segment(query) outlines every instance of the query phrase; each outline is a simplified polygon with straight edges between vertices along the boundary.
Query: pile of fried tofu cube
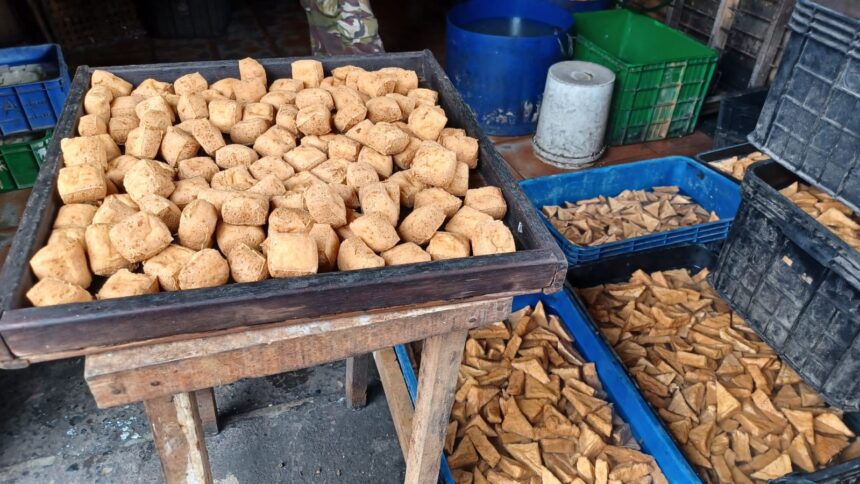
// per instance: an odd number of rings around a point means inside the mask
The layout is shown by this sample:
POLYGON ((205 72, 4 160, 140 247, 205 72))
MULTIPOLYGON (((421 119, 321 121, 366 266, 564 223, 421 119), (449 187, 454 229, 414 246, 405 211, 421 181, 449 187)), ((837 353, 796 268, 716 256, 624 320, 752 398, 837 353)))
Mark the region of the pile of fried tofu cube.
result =
POLYGON ((109 72, 95 69, 83 101, 83 113, 76 127, 78 136, 61 140, 63 163, 56 184, 61 203, 49 240, 29 261, 38 282, 26 294, 35 307, 154 293, 307 275, 336 270, 345 271, 516 251, 513 235, 503 221, 508 206, 498 186, 470 186, 470 171, 478 167, 479 141, 461 129, 450 128, 437 91, 421 87, 415 71, 394 67, 370 71, 354 66, 336 67, 327 77, 319 60, 298 60, 291 64, 291 78, 269 80, 263 66, 252 58, 239 61, 239 78, 209 79, 193 71, 169 83, 150 78, 135 85, 109 72))

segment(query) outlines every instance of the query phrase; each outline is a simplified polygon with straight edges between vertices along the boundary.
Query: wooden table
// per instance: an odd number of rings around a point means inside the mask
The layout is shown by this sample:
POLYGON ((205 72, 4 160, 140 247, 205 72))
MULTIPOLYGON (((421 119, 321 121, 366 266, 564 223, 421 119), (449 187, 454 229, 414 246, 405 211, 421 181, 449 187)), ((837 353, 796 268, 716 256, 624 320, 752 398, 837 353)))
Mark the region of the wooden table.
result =
MULTIPOLYGON (((349 404, 362 405, 366 394, 366 373, 369 353, 404 343, 423 340, 422 361, 419 376, 419 395, 410 423, 403 423, 401 411, 392 412, 402 447, 408 449, 405 483, 432 483, 437 481, 444 439, 466 337, 469 329, 504 319, 511 311, 512 295, 496 295, 461 302, 399 308, 362 314, 348 314, 322 320, 293 320, 253 327, 244 331, 203 336, 189 340, 159 343, 104 352, 86 356, 85 379, 100 409, 143 401, 167 483, 212 483, 204 434, 217 430, 215 402, 211 388, 243 379, 271 375, 349 358, 345 385, 349 404), (405 424, 409 426, 408 445, 402 442, 405 424)), ((382 375, 386 391, 393 387, 387 375, 382 375)), ((403 402, 402 398, 393 398, 391 402, 403 402)))
MULTIPOLYGON (((194 339, 179 341, 167 339, 130 347, 109 349, 86 357, 85 378, 98 405, 102 408, 143 401, 167 482, 211 482, 204 435, 217 433, 217 412, 212 387, 231 383, 240 379, 272 375, 347 358, 346 393, 349 406, 363 406, 366 396, 366 371, 373 353, 407 466, 406 482, 436 482, 447 424, 467 330, 506 318, 510 312, 512 292, 471 300, 392 309, 361 314, 345 314, 322 320, 293 320, 198 335, 194 339), (420 340, 424 341, 419 378, 419 400, 413 409, 391 346, 420 340)), ((675 154, 690 155, 710 148, 710 138, 700 133, 682 138, 609 149, 598 165, 614 164, 675 154)), ((539 162, 533 155, 528 137, 494 139, 497 148, 521 179, 564 171, 539 162)))

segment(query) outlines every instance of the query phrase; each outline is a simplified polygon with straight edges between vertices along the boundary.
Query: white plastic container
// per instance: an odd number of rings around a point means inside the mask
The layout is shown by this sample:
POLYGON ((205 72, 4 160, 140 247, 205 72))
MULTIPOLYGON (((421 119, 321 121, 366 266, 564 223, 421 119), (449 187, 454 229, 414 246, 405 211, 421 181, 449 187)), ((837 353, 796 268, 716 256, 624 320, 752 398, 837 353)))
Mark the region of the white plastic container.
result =
POLYGON ((604 138, 615 79, 615 75, 611 70, 594 63, 579 61, 564 61, 552 65, 549 69, 536 132, 532 142, 536 155, 546 163, 563 168, 572 169, 588 166, 603 154, 605 147, 604 138))

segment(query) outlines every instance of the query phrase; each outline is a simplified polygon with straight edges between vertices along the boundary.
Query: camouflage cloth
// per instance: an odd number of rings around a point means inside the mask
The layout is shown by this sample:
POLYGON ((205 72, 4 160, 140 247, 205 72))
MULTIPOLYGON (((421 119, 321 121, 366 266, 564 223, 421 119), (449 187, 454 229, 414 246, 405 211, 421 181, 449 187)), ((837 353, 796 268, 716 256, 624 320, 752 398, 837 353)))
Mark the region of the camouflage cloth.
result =
POLYGON ((314 55, 328 55, 358 53, 372 53, 384 51, 381 40, 378 34, 378 22, 371 9, 370 0, 300 0, 307 14, 310 30, 311 47, 314 55))

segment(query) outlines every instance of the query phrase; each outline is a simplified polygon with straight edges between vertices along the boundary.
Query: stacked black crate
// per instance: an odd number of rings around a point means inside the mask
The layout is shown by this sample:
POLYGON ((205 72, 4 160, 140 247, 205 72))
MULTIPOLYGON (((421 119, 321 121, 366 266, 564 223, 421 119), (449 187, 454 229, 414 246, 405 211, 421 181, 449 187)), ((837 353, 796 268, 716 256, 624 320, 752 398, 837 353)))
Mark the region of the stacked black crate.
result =
POLYGON ((742 203, 712 279, 716 289, 733 307, 829 404, 846 411, 860 411, 860 255, 853 240, 840 237, 778 192, 798 181, 828 193, 857 213, 860 206, 860 26, 860 3, 849 0, 799 0, 789 24, 792 34, 756 129, 748 139, 775 161, 758 163, 749 169, 742 185, 742 203))

